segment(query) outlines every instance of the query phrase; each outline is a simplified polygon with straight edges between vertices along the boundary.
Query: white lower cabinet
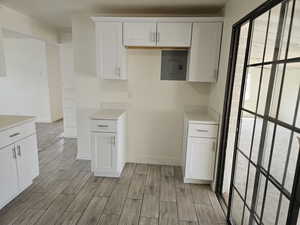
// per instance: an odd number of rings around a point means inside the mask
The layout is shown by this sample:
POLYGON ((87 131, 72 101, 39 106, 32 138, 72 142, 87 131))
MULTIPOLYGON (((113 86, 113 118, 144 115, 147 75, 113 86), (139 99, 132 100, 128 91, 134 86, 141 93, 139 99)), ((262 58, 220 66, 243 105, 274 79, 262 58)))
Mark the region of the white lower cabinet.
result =
POLYGON ((30 127, 34 128, 34 122, 29 122, 32 124, 25 124, 21 126, 12 128, 4 131, 0 133, 0 140, 4 140, 10 138, 14 139, 13 143, 9 143, 6 146, 5 143, 0 142, 0 209, 2 208, 12 200, 19 194, 32 184, 34 178, 38 176, 39 174, 38 156, 37 139, 35 132, 35 130, 26 130, 23 128, 30 127), (31 133, 28 137, 27 133, 31 133), (9 138, 5 138, 6 136, 9 138))
POLYGON ((183 154, 183 165, 184 183, 209 183, 213 180, 214 176, 214 172, 216 152, 216 148, 218 129, 218 123, 211 119, 209 115, 204 113, 200 114, 194 113, 186 113, 184 125, 183 154))
POLYGON ((1 181, 0 190, 0 209, 3 207, 17 195, 18 191, 18 176, 17 165, 15 157, 16 157, 14 149, 14 145, 11 145, 0 149, 0 177, 1 181))
POLYGON ((119 177, 122 171, 126 160, 127 138, 126 119, 127 117, 126 112, 120 111, 111 111, 103 110, 105 111, 100 111, 91 117, 90 124, 90 138, 91 142, 90 144, 92 157, 91 164, 91 169, 95 176, 112 177, 119 177))

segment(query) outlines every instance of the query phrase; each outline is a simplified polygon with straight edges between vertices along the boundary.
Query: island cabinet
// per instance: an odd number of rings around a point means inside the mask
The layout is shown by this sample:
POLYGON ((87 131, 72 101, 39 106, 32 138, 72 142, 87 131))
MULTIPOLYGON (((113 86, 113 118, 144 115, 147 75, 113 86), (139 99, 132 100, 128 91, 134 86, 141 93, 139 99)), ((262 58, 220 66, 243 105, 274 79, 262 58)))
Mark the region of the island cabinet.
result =
POLYGON ((91 169, 95 176, 114 177, 119 177, 123 169, 125 162, 126 153, 127 145, 126 116, 126 112, 119 110, 101 110, 90 117, 90 137, 91 143, 90 143, 92 158, 91 169))
POLYGON ((33 179, 39 175, 38 154, 37 141, 35 125, 34 120, 29 119, 16 126, 11 127, 6 129, 0 129, 0 178, 1 182, 0 189, 0 209, 2 208, 19 194, 32 184, 33 179))
POLYGON ((204 112, 190 112, 185 114, 184 125, 183 158, 183 166, 184 182, 189 183, 210 183, 213 179, 214 173, 216 152, 216 148, 218 129, 218 124, 208 113, 204 112))

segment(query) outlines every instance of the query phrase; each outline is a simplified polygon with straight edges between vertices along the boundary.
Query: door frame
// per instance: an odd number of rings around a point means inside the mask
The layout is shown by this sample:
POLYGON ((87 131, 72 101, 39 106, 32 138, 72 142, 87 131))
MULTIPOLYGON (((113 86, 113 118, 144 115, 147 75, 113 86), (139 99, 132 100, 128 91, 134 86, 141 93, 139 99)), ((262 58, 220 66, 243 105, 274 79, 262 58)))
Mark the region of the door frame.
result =
MULTIPOLYGON (((229 203, 229 208, 226 204, 222 192, 224 174, 226 155, 227 141, 228 137, 230 117, 232 98, 233 91, 234 87, 235 73, 235 69, 237 58, 238 49, 239 43, 240 29, 242 25, 249 21, 249 28, 248 32, 251 33, 252 25, 252 20, 258 17, 272 8, 277 5, 288 0, 268 0, 252 11, 233 25, 232 28, 230 48, 226 82, 222 116, 221 122, 220 137, 220 141, 218 149, 217 174, 216 185, 216 193, 219 201, 224 211, 227 212, 227 220, 228 224, 232 225, 229 215, 230 200, 229 203)), ((300 176, 296 176, 300 174, 300 168, 298 166, 295 172, 295 182, 293 187, 289 213, 289 222, 296 224, 298 217, 298 209, 296 210, 297 199, 299 203, 300 197, 300 176)), ((245 83, 245 77, 243 77, 241 87, 241 93, 239 101, 239 106, 238 119, 236 124, 236 128, 239 123, 240 119, 240 107, 243 100, 243 95, 245 83)), ((231 182, 233 182, 234 176, 234 167, 232 167, 231 174, 231 182)), ((291 18, 293 19, 294 13, 295 1, 297 0, 292 0, 293 4, 293 9, 291 18)), ((232 165, 234 165, 236 161, 236 154, 233 154, 233 160, 232 165)), ((250 52, 248 47, 246 50, 246 55, 250 52)), ((300 165, 300 158, 298 158, 298 165, 300 165)), ((250 42, 250 38, 248 38, 247 42, 250 42)), ((289 35, 290 37, 291 28, 289 31, 289 35)), ((236 141, 237 137, 235 137, 235 145, 236 141)))

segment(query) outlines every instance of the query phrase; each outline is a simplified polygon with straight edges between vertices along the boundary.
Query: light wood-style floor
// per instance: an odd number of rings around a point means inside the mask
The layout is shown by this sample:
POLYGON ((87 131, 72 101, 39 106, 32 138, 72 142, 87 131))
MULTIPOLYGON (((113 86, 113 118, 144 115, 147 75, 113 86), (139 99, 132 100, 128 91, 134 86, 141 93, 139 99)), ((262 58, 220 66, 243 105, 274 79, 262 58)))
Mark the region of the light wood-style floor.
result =
POLYGON ((210 191, 208 186, 183 184, 182 179, 182 173, 180 167, 137 164, 127 164, 120 178, 94 178, 90 171, 90 161, 76 160, 76 141, 71 139, 61 139, 39 153, 40 165, 40 175, 29 188, 8 205, 0 211, 0 225, 159 225, 226 225, 224 217, 214 193, 210 191))

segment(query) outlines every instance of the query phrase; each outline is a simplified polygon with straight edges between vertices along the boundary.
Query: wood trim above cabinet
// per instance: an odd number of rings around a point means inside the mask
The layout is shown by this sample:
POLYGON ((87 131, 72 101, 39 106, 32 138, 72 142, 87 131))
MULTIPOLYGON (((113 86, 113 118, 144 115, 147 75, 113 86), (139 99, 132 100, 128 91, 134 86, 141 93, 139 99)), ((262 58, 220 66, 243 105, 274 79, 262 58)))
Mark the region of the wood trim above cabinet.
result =
POLYGON ((91 19, 95 22, 155 22, 153 23, 162 22, 172 22, 176 23, 185 22, 183 23, 189 22, 193 23, 194 22, 223 22, 225 18, 221 17, 106 17, 101 16, 97 17, 91 17, 91 19))

